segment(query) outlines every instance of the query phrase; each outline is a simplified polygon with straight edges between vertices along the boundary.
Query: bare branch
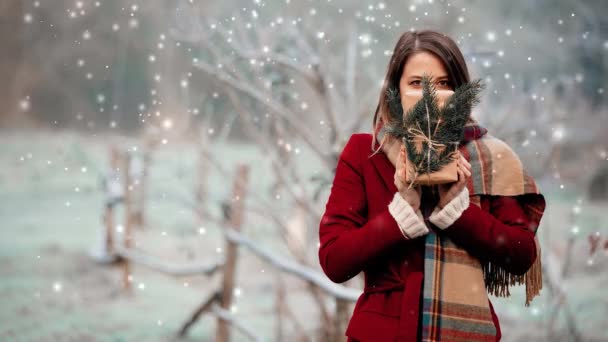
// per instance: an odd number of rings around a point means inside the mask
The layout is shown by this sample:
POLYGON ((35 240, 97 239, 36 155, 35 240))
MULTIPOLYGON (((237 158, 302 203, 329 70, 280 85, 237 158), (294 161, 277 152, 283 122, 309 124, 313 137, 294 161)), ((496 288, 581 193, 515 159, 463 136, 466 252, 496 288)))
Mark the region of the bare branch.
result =
POLYGON ((244 335, 251 340, 256 341, 263 341, 253 330, 249 328, 240 320, 236 317, 228 310, 222 308, 216 303, 212 303, 211 309, 216 316, 223 320, 228 322, 239 331, 244 335))
POLYGON ((221 72, 204 62, 198 61, 195 66, 212 76, 238 90, 247 94, 262 103, 278 115, 286 119, 295 130, 303 139, 306 144, 310 146, 313 151, 317 154, 328 169, 332 169, 334 162, 331 158, 329 158, 325 150, 321 149, 315 142, 319 139, 314 138, 308 133, 306 128, 302 124, 295 119, 299 117, 288 108, 272 100, 267 96, 251 87, 235 79, 224 72, 221 72))
POLYGON ((187 265, 173 263, 169 263, 157 257, 136 250, 132 248, 127 248, 120 246, 115 246, 115 253, 121 257, 159 272, 174 276, 185 276, 200 275, 211 276, 223 266, 223 260, 218 260, 212 263, 208 263, 204 264, 200 263, 195 263, 187 265))
POLYGON ((224 231, 226 238, 231 241, 245 247, 251 252, 282 271, 291 274, 316 285, 337 299, 347 300, 352 302, 356 302, 362 291, 353 288, 349 288, 332 282, 317 271, 313 269, 296 263, 276 255, 269 251, 259 246, 258 243, 250 239, 243 234, 227 227, 224 231))

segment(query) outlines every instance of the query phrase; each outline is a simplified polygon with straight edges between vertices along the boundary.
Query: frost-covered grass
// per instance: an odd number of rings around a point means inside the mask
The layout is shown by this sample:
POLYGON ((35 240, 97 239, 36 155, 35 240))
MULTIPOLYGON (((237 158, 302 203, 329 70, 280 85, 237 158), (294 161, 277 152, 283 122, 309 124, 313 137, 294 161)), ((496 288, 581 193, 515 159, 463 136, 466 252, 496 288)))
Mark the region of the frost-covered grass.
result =
MULTIPOLYGON (((107 165, 107 144, 113 138, 69 133, 22 132, 18 133, 3 132, 0 136, 0 211, 1 218, 0 237, 0 340, 33 341, 61 340, 154 341, 172 340, 183 322, 220 280, 219 276, 174 278, 135 265, 133 272, 133 295, 121 291, 121 267, 97 264, 89 258, 88 251, 97 241, 100 229, 103 198, 99 188, 100 174, 107 165)), ((218 229, 211 224, 198 221, 192 212, 177 201, 175 197, 191 200, 196 179, 196 150, 191 146, 169 142, 153 155, 146 212, 147 225, 144 230, 135 230, 138 247, 171 261, 215 260, 224 244, 218 229), (202 226, 206 234, 199 234, 202 226)), ((592 264, 588 264, 588 234, 599 230, 605 238, 608 215, 603 204, 577 203, 579 193, 568 185, 562 190, 557 183, 541 183, 548 201, 548 208, 539 232, 545 255, 550 251, 562 258, 573 224, 579 228, 568 280, 562 284, 567 291, 577 326, 584 335, 608 339, 605 329, 608 304, 604 290, 608 284, 607 263, 604 252, 597 253, 592 264)), ((265 339, 274 337, 274 285, 277 279, 272 269, 242 250, 237 270, 237 285, 241 294, 235 298, 235 314, 265 339)), ((524 308, 524 287, 514 288, 512 298, 491 298, 499 315, 505 341, 530 340, 531 336, 544 336, 544 323, 550 313, 548 289, 544 288, 529 308, 524 308)), ((218 157, 229 172, 234 172, 237 162, 251 165, 250 190, 273 204, 280 216, 287 217, 289 208, 272 194, 267 193, 270 171, 265 160, 252 145, 216 146, 218 157)), ((294 312, 307 329, 313 329, 319 322, 318 312, 301 282, 286 275, 289 288, 288 299, 294 312)), ((290 255, 269 219, 248 215, 245 224, 247 234, 279 254, 290 255)), ((221 174, 211 167, 210 181, 210 211, 219 215, 218 201, 228 197, 232 189, 232 174, 221 174)), ((215 319, 204 316, 192 329, 187 340, 212 340, 215 333, 215 319)), ((305 174, 311 174, 321 166, 303 152, 295 157, 305 174)), ((558 319, 557 326, 563 328, 565 324, 563 313, 558 319)), ((243 340, 242 336, 234 332, 235 340, 243 340)))
MULTIPOLYGON (((0 170, 0 211, 2 226, 0 230, 0 294, 2 301, 0 312, 0 340, 98 340, 123 341, 171 339, 191 313, 220 280, 217 275, 209 279, 205 277, 172 278, 135 265, 133 272, 134 295, 130 296, 120 289, 121 267, 96 264, 88 255, 89 249, 96 244, 100 229, 103 200, 99 185, 100 174, 107 165, 107 143, 112 138, 76 135, 71 133, 20 133, 0 134, 0 160, 3 166, 0 170)), ((192 147, 167 144, 154 154, 146 216, 148 224, 143 231, 135 230, 139 248, 173 261, 213 260, 220 255, 216 250, 225 246, 217 227, 197 220, 193 213, 173 198, 192 199, 195 179, 196 151, 192 147)), ((243 251, 237 267, 237 282, 241 295, 235 299, 236 314, 265 338, 270 338, 274 332, 272 284, 277 280, 274 271, 243 251)), ((220 146, 222 163, 231 174, 237 162, 250 164, 250 190, 270 199, 262 190, 267 188, 263 158, 257 155, 253 146, 220 146)), ((267 245, 275 252, 287 254, 269 221, 249 217, 245 225, 248 235, 267 245)), ((211 168, 210 201, 216 202, 231 195, 233 174, 224 175, 211 168)), ((215 333, 215 320, 205 315, 191 330, 189 335, 192 340, 209 340, 215 333)), ((306 301, 306 296, 298 289, 304 285, 288 278, 292 291, 289 300, 306 301)), ((209 208, 219 215, 219 205, 209 208)), ((275 208, 281 208, 281 201, 274 201, 275 208)), ((118 210, 117 221, 122 220, 118 210)))

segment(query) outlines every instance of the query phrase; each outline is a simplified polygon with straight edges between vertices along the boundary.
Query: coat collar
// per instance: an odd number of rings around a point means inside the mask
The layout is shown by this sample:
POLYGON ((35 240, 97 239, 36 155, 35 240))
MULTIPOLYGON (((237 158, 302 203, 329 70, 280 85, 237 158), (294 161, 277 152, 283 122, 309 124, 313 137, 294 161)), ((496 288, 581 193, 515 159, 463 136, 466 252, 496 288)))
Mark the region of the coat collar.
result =
MULTIPOLYGON (((392 194, 398 191, 394 181, 395 168, 386 155, 381 149, 380 151, 369 158, 379 175, 388 191, 392 194)), ((464 137, 461 141, 461 146, 464 145, 470 141, 480 138, 487 133, 488 130, 484 127, 476 123, 472 124, 467 124, 464 129, 464 137)), ((376 141, 374 145, 374 150, 378 148, 380 142, 376 141)))

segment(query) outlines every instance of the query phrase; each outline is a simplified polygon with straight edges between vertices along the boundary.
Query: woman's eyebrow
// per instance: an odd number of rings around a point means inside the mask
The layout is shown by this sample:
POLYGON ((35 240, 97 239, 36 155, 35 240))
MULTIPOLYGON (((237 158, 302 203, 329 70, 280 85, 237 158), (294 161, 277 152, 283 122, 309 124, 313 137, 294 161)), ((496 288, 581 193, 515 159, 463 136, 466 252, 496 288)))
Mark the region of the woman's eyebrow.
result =
MULTIPOLYGON (((411 79, 419 79, 423 77, 419 75, 418 75, 412 75, 408 77, 411 79)), ((438 80, 441 79, 447 79, 449 78, 448 75, 442 75, 436 78, 434 78, 438 80)))

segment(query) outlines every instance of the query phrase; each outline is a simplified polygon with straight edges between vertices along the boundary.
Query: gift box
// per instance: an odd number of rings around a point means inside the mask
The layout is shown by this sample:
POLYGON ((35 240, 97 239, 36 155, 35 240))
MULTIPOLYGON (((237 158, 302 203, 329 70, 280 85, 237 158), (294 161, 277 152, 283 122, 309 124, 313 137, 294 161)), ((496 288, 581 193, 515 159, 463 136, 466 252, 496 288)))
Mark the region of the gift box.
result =
POLYGON ((463 84, 454 91, 446 90, 437 90, 432 86, 430 78, 426 74, 422 79, 422 90, 409 91, 401 95, 396 89, 388 89, 389 120, 382 129, 387 133, 401 139, 406 148, 407 167, 406 172, 406 181, 412 186, 416 184, 423 185, 441 184, 454 182, 458 180, 458 163, 460 156, 458 148, 464 134, 464 126, 470 115, 472 106, 479 102, 478 93, 482 89, 481 80, 477 80, 463 84))
MULTIPOLYGON (((443 166, 440 170, 428 173, 420 170, 425 170, 424 165, 419 165, 417 167, 410 161, 406 170, 406 183, 423 185, 442 184, 454 182, 458 180, 458 163, 457 146, 453 156, 447 157, 452 159, 452 161, 443 166), (415 171, 418 170, 418 175, 415 171)), ((420 90, 411 90, 404 93, 401 100, 404 112, 409 113, 413 108, 423 97, 423 92, 421 88, 420 90)), ((404 139, 404 144, 413 144, 415 149, 418 153, 423 153, 423 144, 428 141, 422 132, 421 134, 415 134, 408 139, 404 139)), ((451 90, 436 90, 435 95, 439 109, 442 110, 448 100, 455 92, 451 90)), ((439 154, 446 148, 445 144, 440 146, 435 145, 439 154)))
MULTIPOLYGON (((449 157, 451 160, 440 169, 437 171, 428 173, 420 170, 425 170, 424 165, 415 166, 412 161, 408 160, 406 171, 406 182, 412 185, 416 184, 423 185, 444 184, 458 181, 458 158, 460 158, 460 152, 457 150, 453 152, 453 156, 449 157)), ((405 144, 413 144, 415 149, 419 151, 423 150, 422 146, 426 140, 422 138, 414 138, 405 144)), ((407 153, 407 147, 406 150, 406 158, 408 158, 407 153)), ((445 148, 444 146, 439 149, 445 148)))

